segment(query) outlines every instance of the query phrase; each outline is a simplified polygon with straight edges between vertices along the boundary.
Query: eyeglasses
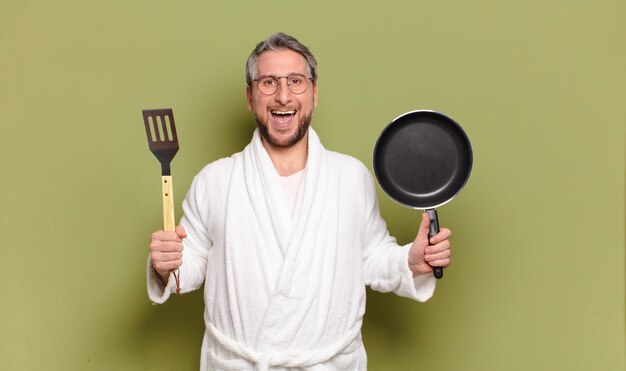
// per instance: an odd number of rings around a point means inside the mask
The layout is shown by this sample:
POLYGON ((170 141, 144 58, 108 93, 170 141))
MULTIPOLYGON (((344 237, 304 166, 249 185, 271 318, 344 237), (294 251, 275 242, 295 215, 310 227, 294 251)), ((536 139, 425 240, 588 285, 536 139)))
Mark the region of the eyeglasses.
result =
POLYGON ((265 95, 272 95, 276 93, 280 85, 280 78, 287 78, 287 85, 290 91, 294 94, 301 94, 305 92, 309 85, 309 80, 313 80, 301 74, 293 73, 287 76, 281 76, 265 75, 253 80, 257 82, 258 91, 265 95))

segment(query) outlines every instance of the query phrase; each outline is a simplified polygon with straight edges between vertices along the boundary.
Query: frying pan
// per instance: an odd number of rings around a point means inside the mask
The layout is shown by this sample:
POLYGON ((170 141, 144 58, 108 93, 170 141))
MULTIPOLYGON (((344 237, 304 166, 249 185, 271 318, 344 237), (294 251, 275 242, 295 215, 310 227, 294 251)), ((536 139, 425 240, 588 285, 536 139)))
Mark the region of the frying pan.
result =
MULTIPOLYGON (((444 114, 428 110, 418 110, 405 113, 391 121, 380 135, 375 145, 373 166, 376 178, 383 191, 393 200, 403 206, 423 210, 427 213, 430 220, 428 240, 439 232, 439 223, 436 209, 453 199, 462 189, 469 178, 473 161, 470 141, 460 125, 444 114)), ((443 277, 443 268, 433 266, 433 274, 438 279, 443 277)))

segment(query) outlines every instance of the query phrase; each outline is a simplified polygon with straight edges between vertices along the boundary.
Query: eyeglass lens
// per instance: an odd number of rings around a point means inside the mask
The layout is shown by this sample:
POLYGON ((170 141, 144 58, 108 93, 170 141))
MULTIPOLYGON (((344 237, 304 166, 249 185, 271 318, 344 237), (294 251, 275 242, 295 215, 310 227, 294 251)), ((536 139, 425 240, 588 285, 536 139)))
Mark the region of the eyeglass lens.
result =
POLYGON ((299 74, 290 74, 292 75, 279 77, 269 75, 267 76, 263 76, 257 79, 258 83, 258 88, 260 92, 266 95, 273 95, 278 89, 280 83, 279 79, 285 77, 287 80, 287 84, 290 91, 295 94, 301 94, 305 92, 308 87, 309 79, 303 75, 299 74))

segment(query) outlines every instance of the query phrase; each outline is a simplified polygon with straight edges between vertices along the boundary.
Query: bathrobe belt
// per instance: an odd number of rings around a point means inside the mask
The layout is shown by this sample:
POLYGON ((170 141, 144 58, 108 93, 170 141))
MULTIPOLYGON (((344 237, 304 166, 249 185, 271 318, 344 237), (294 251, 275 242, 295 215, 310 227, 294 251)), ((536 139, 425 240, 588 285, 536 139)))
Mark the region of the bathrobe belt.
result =
POLYGON ((351 344, 360 337, 360 326, 356 325, 346 333, 344 337, 326 347, 321 347, 306 353, 302 352, 295 353, 261 352, 252 350, 245 345, 232 339, 224 334, 211 323, 207 322, 207 328, 208 332, 218 343, 231 352, 257 365, 255 370, 262 371, 267 371, 272 366, 277 366, 293 368, 299 367, 300 368, 310 367, 327 361, 339 354, 351 344))

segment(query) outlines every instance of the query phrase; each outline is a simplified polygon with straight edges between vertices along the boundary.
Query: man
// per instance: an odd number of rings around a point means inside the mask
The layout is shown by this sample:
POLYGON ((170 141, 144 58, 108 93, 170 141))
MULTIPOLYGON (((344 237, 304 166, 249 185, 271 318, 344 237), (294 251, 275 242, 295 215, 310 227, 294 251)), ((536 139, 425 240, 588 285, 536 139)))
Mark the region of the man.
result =
POLYGON ((148 294, 155 303, 163 303, 176 288, 173 272, 178 269, 182 293, 192 291, 204 284, 206 329, 201 352, 201 370, 282 370, 292 368, 315 370, 365 370, 367 362, 360 331, 365 308, 365 286, 423 301, 433 294, 435 284, 431 266, 446 267, 450 261, 449 230, 444 228, 428 243, 428 217, 423 217, 416 239, 412 244, 400 248, 389 234, 379 213, 373 180, 368 170, 356 159, 324 149, 310 123, 318 101, 317 62, 307 48, 292 37, 278 32, 257 45, 247 61, 247 105, 254 115, 258 126, 249 145, 241 152, 209 164, 196 176, 183 204, 184 215, 175 232, 156 231, 152 236, 148 274, 148 294))

